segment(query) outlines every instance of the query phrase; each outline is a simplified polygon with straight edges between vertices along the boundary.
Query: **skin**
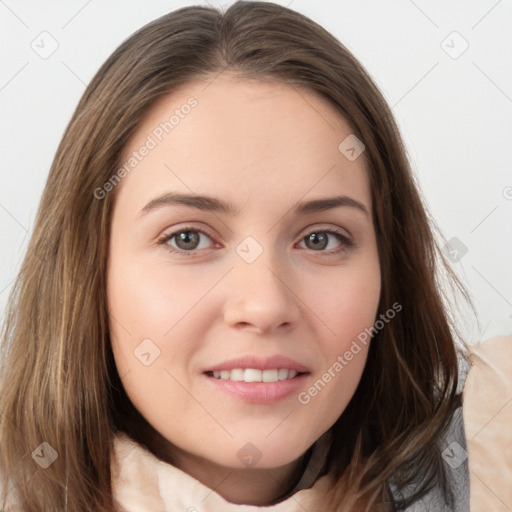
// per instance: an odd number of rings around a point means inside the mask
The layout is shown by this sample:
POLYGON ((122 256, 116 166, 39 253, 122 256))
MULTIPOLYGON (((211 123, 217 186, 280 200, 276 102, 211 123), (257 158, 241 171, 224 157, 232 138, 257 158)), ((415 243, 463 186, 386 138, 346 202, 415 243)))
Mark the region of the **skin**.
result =
POLYGON ((307 89, 295 89, 284 83, 242 80, 226 72, 206 86, 207 81, 194 81, 160 100, 150 112, 125 150, 125 158, 138 149, 159 124, 164 121, 192 95, 199 103, 116 187, 107 278, 113 353, 127 395, 151 427, 144 434, 158 456, 190 474, 233 503, 265 505, 289 489, 299 474, 301 456, 337 420, 354 394, 366 361, 367 348, 363 348, 306 406, 299 402, 296 393, 272 404, 248 403, 207 385, 203 372, 213 364, 251 353, 262 357, 283 354, 305 364, 310 371, 300 392, 308 389, 346 352, 359 333, 374 324, 381 288, 377 243, 372 221, 370 185, 364 154, 350 162, 337 147, 353 130, 325 99, 307 89), (171 203, 141 215, 142 208, 157 196, 170 191, 189 194, 206 194, 232 203, 240 212, 235 216, 171 203), (363 203, 368 213, 346 206, 298 215, 292 209, 297 202, 343 195, 363 203), (187 256, 176 238, 157 244, 163 236, 186 228, 207 230, 194 254, 187 256), (305 236, 331 227, 354 242, 349 247, 331 234, 326 248, 306 244, 305 236), (255 239, 264 252, 253 262, 248 264, 235 250, 248 235, 255 239), (134 356, 134 350, 146 338, 161 350, 158 357, 147 367, 134 356), (253 467, 246 466, 236 454, 249 442, 256 446, 262 457, 253 467))

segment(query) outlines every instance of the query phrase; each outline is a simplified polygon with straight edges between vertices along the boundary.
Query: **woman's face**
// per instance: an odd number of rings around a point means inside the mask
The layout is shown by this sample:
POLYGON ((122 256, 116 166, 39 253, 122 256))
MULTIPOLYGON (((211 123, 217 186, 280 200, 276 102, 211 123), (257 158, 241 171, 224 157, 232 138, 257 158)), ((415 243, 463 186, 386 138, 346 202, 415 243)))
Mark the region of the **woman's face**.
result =
POLYGON ((351 128, 329 104, 314 92, 280 83, 247 82, 225 74, 210 82, 197 81, 162 99, 148 115, 125 151, 113 216, 108 271, 108 298, 113 350, 118 371, 129 398, 153 428, 185 454, 231 468, 275 468, 293 462, 338 420, 354 393, 365 365, 368 347, 356 338, 375 322, 381 283, 376 238, 372 222, 371 194, 365 156, 351 135, 351 128))

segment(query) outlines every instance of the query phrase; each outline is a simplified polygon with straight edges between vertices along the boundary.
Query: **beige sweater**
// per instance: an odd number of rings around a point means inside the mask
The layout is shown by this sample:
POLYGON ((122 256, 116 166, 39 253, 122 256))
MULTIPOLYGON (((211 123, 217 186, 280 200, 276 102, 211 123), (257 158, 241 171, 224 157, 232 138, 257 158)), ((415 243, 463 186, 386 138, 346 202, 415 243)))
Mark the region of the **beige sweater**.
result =
POLYGON ((472 367, 465 382, 463 409, 467 444, 470 478, 471 512, 512 512, 512 335, 496 337, 472 346, 472 367))

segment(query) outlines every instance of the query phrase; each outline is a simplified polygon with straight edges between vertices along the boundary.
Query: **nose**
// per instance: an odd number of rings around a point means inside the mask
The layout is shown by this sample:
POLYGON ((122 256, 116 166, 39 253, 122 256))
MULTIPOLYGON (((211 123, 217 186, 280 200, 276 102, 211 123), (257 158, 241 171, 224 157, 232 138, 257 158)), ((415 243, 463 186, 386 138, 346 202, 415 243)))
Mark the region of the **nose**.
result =
POLYGON ((228 280, 225 284, 228 290, 224 310, 224 322, 231 327, 253 331, 259 334, 270 333, 275 330, 290 330, 296 326, 301 315, 300 310, 300 300, 293 290, 294 286, 290 278, 280 272, 276 265, 271 265, 268 259, 261 257, 256 261, 250 264, 240 261, 230 273, 228 280))

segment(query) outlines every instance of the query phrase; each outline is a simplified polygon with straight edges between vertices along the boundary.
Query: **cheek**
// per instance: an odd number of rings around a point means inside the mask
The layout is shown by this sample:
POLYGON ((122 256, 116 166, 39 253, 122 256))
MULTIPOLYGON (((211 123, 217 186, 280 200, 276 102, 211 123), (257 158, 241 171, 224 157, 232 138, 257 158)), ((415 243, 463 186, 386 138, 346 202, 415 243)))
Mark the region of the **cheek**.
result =
POLYGON ((195 318, 196 304, 205 290, 205 284, 200 285, 182 270, 171 272, 167 266, 146 264, 121 258, 115 259, 115 254, 108 275, 107 287, 108 305, 110 317, 112 350, 118 371, 130 400, 145 417, 151 419, 162 412, 162 393, 167 397, 172 396, 173 414, 185 414, 190 398, 179 383, 189 388, 186 371, 191 356, 197 348, 190 327, 195 318), (187 329, 187 338, 183 337, 182 331, 187 329))
POLYGON ((337 353, 344 350, 350 343, 354 339, 367 328, 371 327, 375 321, 380 297, 381 285, 379 261, 372 257, 370 261, 363 261, 357 265, 349 265, 345 268, 341 267, 336 273, 331 273, 324 278, 306 283, 304 290, 304 297, 307 297, 307 303, 319 320, 327 329, 327 335, 324 339, 327 347, 337 353))
POLYGON ((316 286, 311 282, 306 283, 309 291, 307 301, 317 319, 317 324, 324 326, 320 329, 324 334, 318 338, 318 349, 321 354, 322 364, 309 386, 299 397, 299 402, 311 411, 323 410, 325 425, 331 425, 339 417, 350 401, 360 381, 366 362, 371 335, 371 331, 376 319, 381 288, 380 269, 377 256, 374 254, 356 264, 339 268, 335 275, 331 274, 328 279, 316 279, 316 286))
POLYGON ((334 355, 330 363, 316 379, 300 395, 298 399, 309 415, 317 415, 322 419, 320 433, 331 427, 343 413, 354 394, 359 383, 365 366, 368 350, 367 346, 362 345, 350 348, 350 344, 348 350, 334 355))
POLYGON ((168 370, 183 383, 187 381, 191 362, 204 341, 204 334, 213 321, 216 311, 213 306, 207 307, 208 301, 203 298, 219 279, 218 272, 199 272, 191 266, 179 265, 172 267, 163 261, 149 263, 133 258, 123 258, 122 252, 113 252, 107 283, 108 306, 110 315, 112 349, 120 376, 130 376, 123 383, 132 400, 145 408, 154 400, 159 401, 154 392, 155 387, 172 391, 177 396, 181 396, 182 391, 163 369, 168 370), (155 362, 145 367, 138 356, 155 362))
POLYGON ((161 340, 186 316, 192 311, 207 289, 208 282, 199 280, 183 267, 171 271, 166 265, 131 264, 127 262, 120 262, 117 266, 113 264, 108 283, 109 311, 115 320, 114 327, 118 332, 122 331, 122 327, 138 336, 147 337, 157 340, 161 340))
POLYGON ((352 273, 344 277, 342 286, 335 279, 324 289, 324 293, 315 293, 311 297, 321 323, 329 329, 320 329, 327 334, 318 338, 318 350, 321 354, 322 365, 320 365, 308 385, 298 397, 298 402, 305 407, 304 413, 322 418, 318 435, 332 425, 344 411, 355 392, 365 367, 371 337, 370 333, 375 321, 380 293, 379 275, 362 279, 352 273))

